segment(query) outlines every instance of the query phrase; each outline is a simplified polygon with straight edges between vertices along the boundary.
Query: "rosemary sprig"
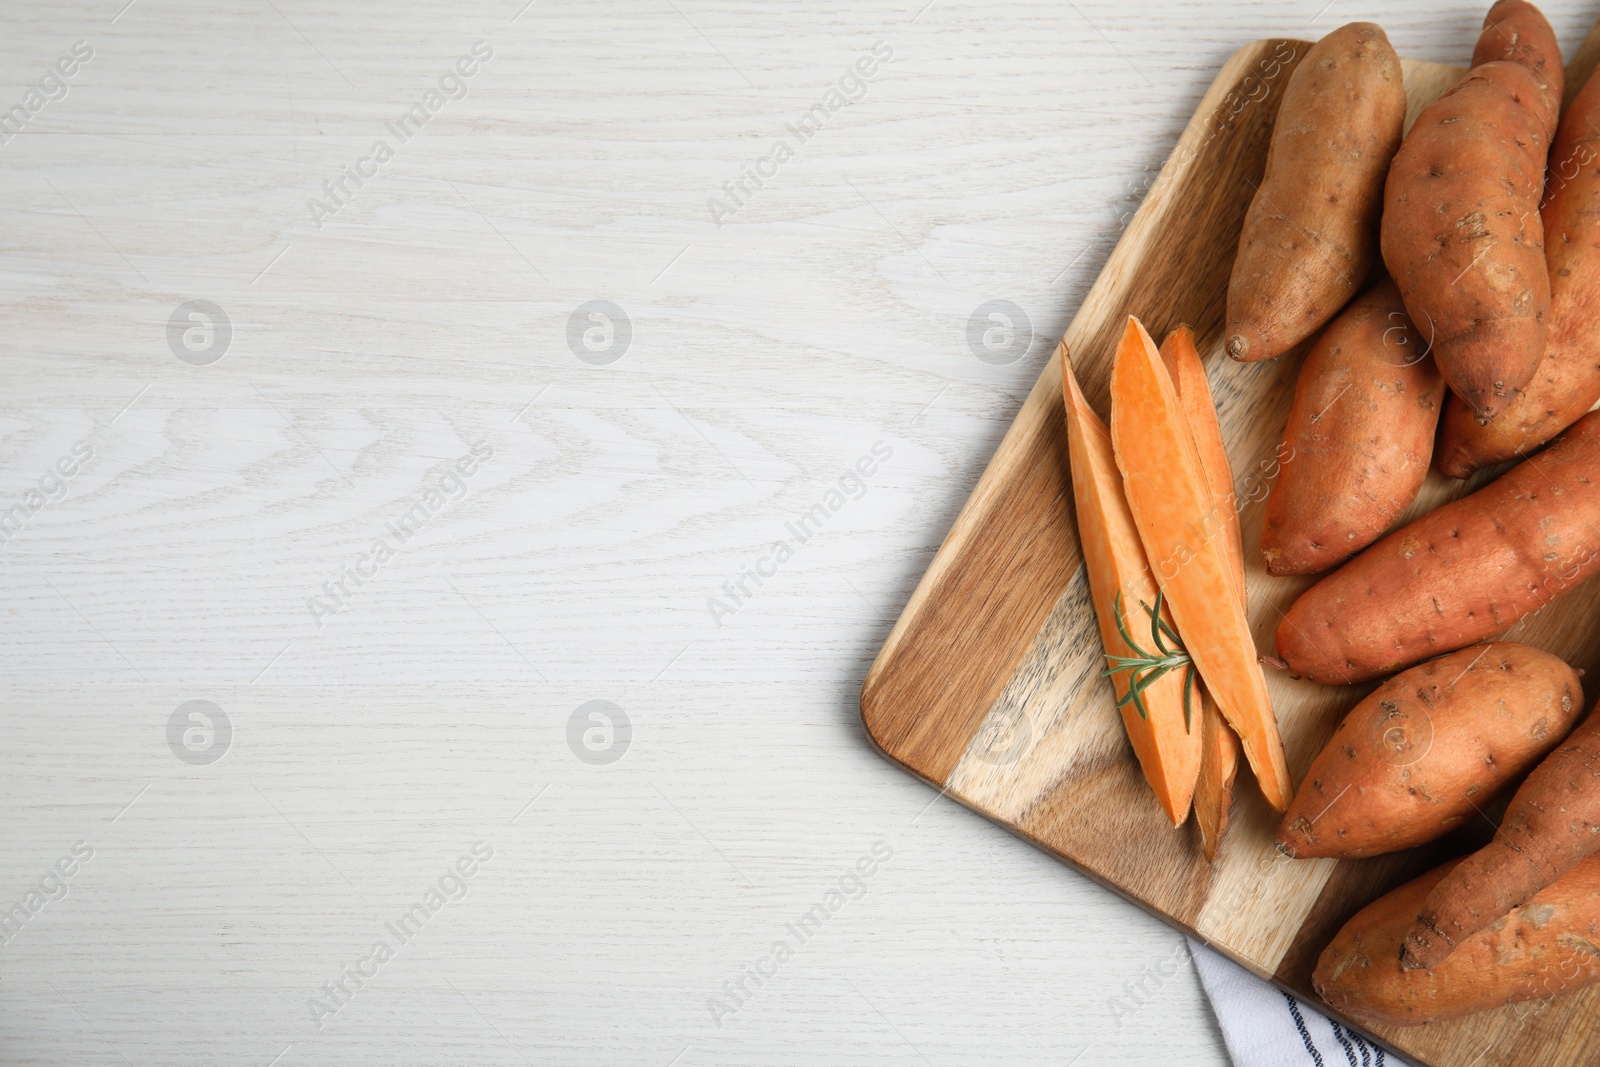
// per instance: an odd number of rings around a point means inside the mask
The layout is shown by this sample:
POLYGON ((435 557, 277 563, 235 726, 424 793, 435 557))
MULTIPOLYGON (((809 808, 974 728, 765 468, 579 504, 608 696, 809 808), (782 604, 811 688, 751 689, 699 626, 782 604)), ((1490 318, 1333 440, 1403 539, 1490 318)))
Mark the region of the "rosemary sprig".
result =
POLYGON ((1154 607, 1140 600, 1140 605, 1149 617, 1151 638, 1157 652, 1153 653, 1141 647, 1134 639, 1127 628, 1122 593, 1119 589, 1114 602, 1114 619, 1120 636, 1136 655, 1127 657, 1104 653, 1109 666, 1101 675, 1109 678, 1125 671, 1130 672, 1128 692, 1116 703, 1119 709, 1132 702, 1142 719, 1148 720, 1147 709, 1142 698, 1143 691, 1169 671, 1182 668, 1185 672, 1183 699, 1186 733, 1191 731, 1192 721, 1191 707, 1196 673, 1193 662, 1175 631, 1160 617, 1164 594, 1158 591, 1154 607))

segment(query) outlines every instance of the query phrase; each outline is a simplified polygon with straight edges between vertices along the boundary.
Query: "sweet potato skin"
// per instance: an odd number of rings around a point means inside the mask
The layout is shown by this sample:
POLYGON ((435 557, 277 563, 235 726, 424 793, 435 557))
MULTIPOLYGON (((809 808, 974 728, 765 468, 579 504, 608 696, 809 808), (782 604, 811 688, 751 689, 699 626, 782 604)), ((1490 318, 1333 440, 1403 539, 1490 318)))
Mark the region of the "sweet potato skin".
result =
POLYGON ((1231 358, 1250 362, 1274 358, 1298 344, 1327 322, 1365 283, 1378 258, 1377 234, 1386 172, 1400 142, 1406 108, 1400 62, 1381 27, 1359 21, 1339 28, 1312 46, 1288 80, 1276 118, 1263 177, 1245 217, 1228 289, 1225 346, 1231 358))
MULTIPOLYGON (((1394 159, 1386 181, 1381 236, 1383 260, 1398 283, 1411 317, 1431 342, 1438 365, 1452 388, 1484 422, 1494 417, 1531 378, 1544 353, 1550 293, 1539 212, 1547 150, 1555 130, 1550 101, 1550 77, 1519 58, 1488 61, 1474 66, 1419 116, 1394 159)), ((1558 57, 1547 22, 1532 8, 1514 13, 1525 34, 1548 39, 1548 52, 1558 57)), ((1489 23, 1479 53, 1494 54, 1505 45, 1501 25, 1489 23)))
POLYGON ((1416 846, 1449 832, 1551 751, 1570 731, 1583 707, 1580 681, 1571 667, 1554 655, 1521 643, 1497 642, 1467 648, 1414 667, 1390 679, 1350 711, 1310 767, 1278 830, 1277 847, 1293 858, 1360 858, 1416 846))
POLYGON ((1223 717, 1201 683, 1199 693, 1202 704, 1202 760, 1192 800, 1195 820, 1201 834, 1203 854, 1208 863, 1214 862, 1229 823, 1235 782, 1241 752, 1239 739, 1223 717))
POLYGON ((1532 771, 1514 795, 1493 841, 1462 861, 1428 893, 1404 938, 1401 960, 1402 968, 1436 967, 1474 934, 1525 902, 1600 849, 1600 716, 1592 715, 1532 771))
POLYGON ((1399 941, 1420 902, 1456 865, 1445 865, 1389 893, 1354 916, 1322 952, 1312 978, 1316 993, 1337 1011, 1361 1024, 1407 1026, 1456 1018, 1508 1004, 1565 993, 1600 981, 1600 857, 1590 857, 1520 908, 1468 939, 1450 959, 1430 970, 1404 970, 1399 964, 1399 941))
POLYGON ((1438 453, 1439 470, 1451 477, 1464 477, 1483 466, 1525 455, 1550 440, 1600 401, 1600 303, 1593 295, 1600 290, 1600 78, 1591 78, 1567 109, 1550 153, 1542 214, 1551 297, 1545 355, 1526 387, 1489 424, 1479 424, 1470 409, 1456 400, 1446 404, 1438 453))
POLYGON ((1580 419, 1556 444, 1476 492, 1448 504, 1391 533, 1302 594, 1280 621, 1276 634, 1278 654, 1296 674, 1329 684, 1345 684, 1385 675, 1425 659, 1489 638, 1600 569, 1600 412, 1580 419))
POLYGON ((1529 68, 1543 88, 1539 104, 1540 116, 1547 129, 1554 129, 1559 117, 1564 88, 1564 72, 1557 39, 1551 26, 1537 6, 1524 0, 1498 0, 1487 14, 1471 60, 1473 67, 1496 61, 1514 61, 1529 68))
POLYGON ((1268 572, 1277 575, 1317 573, 1332 568, 1374 541, 1397 521, 1419 491, 1429 468, 1445 385, 1419 334, 1412 325, 1393 281, 1385 277, 1352 302, 1319 336, 1302 365, 1285 434, 1280 472, 1267 504, 1261 547, 1268 572))

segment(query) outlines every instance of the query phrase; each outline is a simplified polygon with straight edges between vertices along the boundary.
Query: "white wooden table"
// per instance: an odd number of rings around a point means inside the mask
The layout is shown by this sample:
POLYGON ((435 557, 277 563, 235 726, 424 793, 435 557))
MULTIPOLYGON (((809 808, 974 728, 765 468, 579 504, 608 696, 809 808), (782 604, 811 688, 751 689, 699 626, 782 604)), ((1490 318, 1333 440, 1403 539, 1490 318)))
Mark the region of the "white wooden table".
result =
MULTIPOLYGON (((1242 42, 1380 16, 1403 54, 1461 61, 1482 12, 1433 2, 1236 4, 1031 0, 776 4, 745 0, 326 5, 297 0, 8 2, 3 10, 3 165, 0 598, 3 602, 0 906, 20 905, 0 934, 0 1061, 9 1064, 1217 1064, 1226 1058, 1178 934, 898 772, 869 750, 854 705, 864 670, 1144 188, 1222 59, 1242 42), (969 345, 969 319, 997 299, 1027 316, 981 343, 969 345)), ((1552 9, 1565 44, 1576 44, 1595 11, 1552 9)))

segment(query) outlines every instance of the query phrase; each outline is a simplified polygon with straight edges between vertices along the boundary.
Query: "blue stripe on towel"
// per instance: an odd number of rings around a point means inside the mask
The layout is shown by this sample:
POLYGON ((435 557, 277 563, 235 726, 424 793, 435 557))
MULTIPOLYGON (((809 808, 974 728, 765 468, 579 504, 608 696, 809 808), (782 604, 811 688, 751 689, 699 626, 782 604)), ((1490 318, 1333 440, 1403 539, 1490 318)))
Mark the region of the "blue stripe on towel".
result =
POLYGON ((1330 1020, 1330 1024, 1334 1038, 1343 1049, 1350 1067, 1367 1067, 1368 1057, 1365 1042, 1354 1035, 1350 1035, 1361 1044, 1361 1052, 1362 1062, 1358 1064, 1355 1055, 1355 1050, 1350 1040, 1346 1039, 1345 1034, 1339 1023, 1330 1020))
POLYGON ((1334 1036, 1344 1047, 1351 1067, 1357 1067, 1356 1063, 1351 1051, 1351 1042, 1360 1053, 1361 1059, 1359 1067, 1385 1067, 1385 1053, 1382 1047, 1374 1043, 1370 1043, 1358 1033, 1353 1030, 1346 1031, 1336 1022, 1329 1020, 1334 1036))
POLYGON ((1307 1028, 1303 1017, 1294 998, 1290 994, 1284 993, 1286 1004, 1305 1047, 1315 1067, 1325 1067, 1323 1059, 1314 1044, 1307 1028))

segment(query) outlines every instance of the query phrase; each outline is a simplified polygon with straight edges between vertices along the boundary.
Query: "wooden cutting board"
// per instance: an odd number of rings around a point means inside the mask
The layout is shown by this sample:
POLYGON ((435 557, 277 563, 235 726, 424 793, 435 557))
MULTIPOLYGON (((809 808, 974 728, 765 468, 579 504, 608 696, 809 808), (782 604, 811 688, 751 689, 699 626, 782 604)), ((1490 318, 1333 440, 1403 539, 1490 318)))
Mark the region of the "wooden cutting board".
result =
MULTIPOLYGON (((862 686, 861 709, 866 730, 890 760, 1282 987, 1315 1002, 1309 977, 1317 955, 1344 921, 1371 900, 1449 856, 1477 846, 1494 830, 1489 818, 1441 842, 1410 852, 1362 861, 1288 860, 1271 846, 1276 820, 1243 768, 1229 832, 1215 866, 1204 862, 1193 823, 1174 831, 1141 777, 1113 703, 1075 532, 1058 362, 1051 358, 888 638, 862 686)), ((1309 42, 1262 40, 1240 50, 1224 66, 1064 336, 1089 400, 1104 416, 1113 348, 1128 314, 1137 314, 1157 339, 1182 322, 1194 326, 1206 361, 1242 503, 1252 628, 1259 648, 1270 651, 1277 620, 1310 580, 1270 577, 1259 563, 1260 530, 1301 352, 1264 364, 1234 364, 1220 350, 1226 287, 1243 214, 1262 174, 1273 120, 1286 82, 1309 42)), ((1375 1031, 1382 1043, 1432 1067, 1577 1064, 1600 1061, 1599 988, 1498 1010, 1451 1023, 1375 1031)), ((1347 709, 1372 687, 1327 688, 1269 669, 1269 686, 1296 783, 1347 709)), ((1510 637, 1547 648, 1600 680, 1600 586, 1591 581, 1508 632, 1510 637)), ((1455 78, 1458 68, 1405 60, 1408 123, 1455 78)), ((1431 474, 1413 515, 1482 484, 1493 470, 1462 484, 1431 474)), ((1569 99, 1594 65, 1600 34, 1597 26, 1568 69, 1569 99)))

